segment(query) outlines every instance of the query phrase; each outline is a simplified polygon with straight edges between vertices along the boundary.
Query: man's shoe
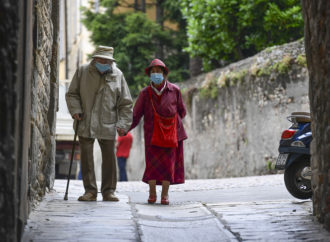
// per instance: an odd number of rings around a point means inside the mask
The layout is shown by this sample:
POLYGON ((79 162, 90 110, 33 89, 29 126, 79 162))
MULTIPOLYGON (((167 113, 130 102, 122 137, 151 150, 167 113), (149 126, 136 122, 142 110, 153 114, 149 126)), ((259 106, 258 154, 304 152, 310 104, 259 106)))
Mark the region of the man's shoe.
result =
POLYGON ((109 193, 103 196, 103 201, 112 201, 116 202, 119 201, 118 197, 115 196, 114 193, 109 193))
POLYGON ((97 196, 91 193, 88 192, 78 198, 78 201, 96 201, 97 196))

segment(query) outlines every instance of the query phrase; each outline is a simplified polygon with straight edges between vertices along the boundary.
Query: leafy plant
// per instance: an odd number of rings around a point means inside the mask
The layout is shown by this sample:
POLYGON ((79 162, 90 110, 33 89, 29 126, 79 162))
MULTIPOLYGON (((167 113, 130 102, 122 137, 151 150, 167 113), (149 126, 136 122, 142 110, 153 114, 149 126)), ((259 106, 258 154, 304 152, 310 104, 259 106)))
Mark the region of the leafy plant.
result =
POLYGON ((198 0, 181 0, 182 11, 187 20, 188 25, 187 28, 189 46, 185 49, 193 56, 200 56, 203 60, 204 70, 209 70, 227 63, 248 57, 269 46, 278 45, 301 38, 303 35, 303 19, 301 13, 300 0, 198 0))
MULTIPOLYGON (((187 45, 187 39, 184 27, 177 30, 168 29, 149 19, 145 13, 134 10, 133 5, 126 5, 134 11, 130 11, 123 13, 116 13, 116 9, 122 2, 114 0, 103 0, 99 2, 103 11, 95 12, 88 8, 83 8, 82 11, 85 17, 83 21, 87 29, 91 31, 91 40, 95 46, 100 45, 105 45, 114 47, 114 55, 117 64, 124 74, 133 96, 136 96, 143 87, 149 82, 148 78, 144 73, 144 69, 150 62, 154 58, 160 43, 164 49, 164 56, 163 60, 170 70, 169 80, 173 82, 181 82, 189 77, 189 55, 181 50, 187 45)), ((164 20, 174 21, 178 23, 179 27, 185 25, 178 4, 172 0, 166 0, 162 7, 167 14, 164 15, 164 20), (172 15, 173 11, 180 14, 176 16, 172 15)))

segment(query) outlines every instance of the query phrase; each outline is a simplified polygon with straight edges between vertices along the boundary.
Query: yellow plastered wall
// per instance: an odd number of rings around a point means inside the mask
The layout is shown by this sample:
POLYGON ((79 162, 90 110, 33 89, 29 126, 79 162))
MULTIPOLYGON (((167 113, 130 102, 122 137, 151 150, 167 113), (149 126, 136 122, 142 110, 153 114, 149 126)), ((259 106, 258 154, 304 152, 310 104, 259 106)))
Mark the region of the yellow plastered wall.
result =
MULTIPOLYGON (((154 0, 146 0, 146 14, 148 17, 150 19, 155 22, 156 20, 156 1, 154 0)), ((121 13, 134 12, 134 9, 131 7, 127 7, 130 6, 134 6, 134 0, 126 0, 125 2, 125 6, 120 6, 115 9, 114 13, 121 13)), ((174 30, 176 30, 178 29, 178 25, 176 23, 168 21, 165 21, 164 23, 164 27, 167 28, 174 30)))

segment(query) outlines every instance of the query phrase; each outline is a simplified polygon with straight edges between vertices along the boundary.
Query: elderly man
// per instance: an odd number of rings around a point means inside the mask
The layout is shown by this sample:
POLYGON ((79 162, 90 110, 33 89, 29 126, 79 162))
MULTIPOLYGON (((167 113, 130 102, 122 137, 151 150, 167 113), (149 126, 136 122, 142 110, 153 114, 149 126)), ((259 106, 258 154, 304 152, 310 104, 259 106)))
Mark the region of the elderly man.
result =
POLYGON ((84 194, 77 199, 80 201, 96 201, 97 195, 97 187, 94 169, 93 150, 94 140, 98 139, 102 154, 102 179, 101 190, 103 197, 103 201, 119 201, 115 194, 117 180, 116 173, 115 139, 117 131, 120 136, 125 135, 130 127, 132 120, 132 99, 126 82, 123 73, 112 63, 116 60, 113 57, 113 47, 99 46, 96 51, 91 62, 78 68, 72 80, 68 91, 66 95, 66 100, 69 111, 75 120, 79 120, 78 133, 81 152, 81 165, 82 177, 85 190, 84 194))

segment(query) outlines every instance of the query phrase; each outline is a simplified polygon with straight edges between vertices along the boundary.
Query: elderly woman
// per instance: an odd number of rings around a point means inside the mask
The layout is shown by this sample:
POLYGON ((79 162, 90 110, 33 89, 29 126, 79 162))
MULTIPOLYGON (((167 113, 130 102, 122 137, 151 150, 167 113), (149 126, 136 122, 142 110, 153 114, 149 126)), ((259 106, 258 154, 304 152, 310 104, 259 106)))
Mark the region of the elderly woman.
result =
POLYGON ((167 78, 169 71, 163 62, 155 58, 145 70, 146 75, 150 77, 150 85, 143 89, 140 93, 133 110, 133 122, 130 129, 136 128, 143 115, 144 117, 145 156, 146 166, 142 181, 149 184, 149 196, 148 203, 155 203, 157 199, 156 189, 156 185, 162 185, 161 200, 161 204, 168 205, 169 201, 168 193, 170 184, 177 184, 184 183, 184 167, 183 140, 187 138, 181 119, 185 117, 186 111, 185 106, 182 99, 180 89, 175 85, 169 82, 167 78))

